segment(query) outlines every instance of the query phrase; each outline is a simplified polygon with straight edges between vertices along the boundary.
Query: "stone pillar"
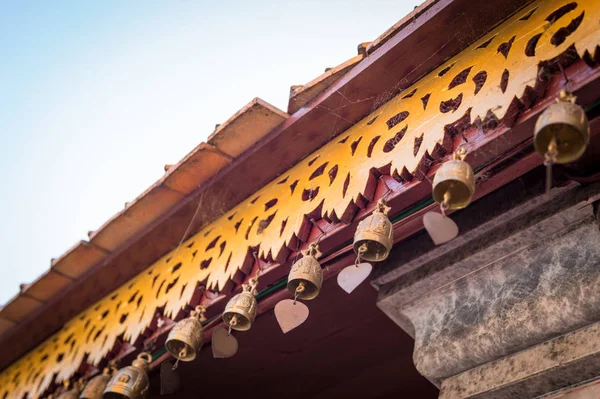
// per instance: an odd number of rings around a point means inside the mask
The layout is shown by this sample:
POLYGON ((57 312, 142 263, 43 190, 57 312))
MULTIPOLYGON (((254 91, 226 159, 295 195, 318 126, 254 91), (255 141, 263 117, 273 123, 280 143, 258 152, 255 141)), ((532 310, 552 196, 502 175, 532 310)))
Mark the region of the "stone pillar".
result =
POLYGON ((549 195, 541 194, 543 177, 535 171, 451 216, 462 230, 457 239, 436 248, 425 232, 398 246, 372 283, 379 289, 378 306, 415 339, 414 360, 417 369, 441 390, 442 398, 526 398, 547 393, 600 375, 600 327, 594 323, 600 322, 600 234, 594 201, 600 199, 600 185, 581 186, 575 183, 553 190, 549 195))

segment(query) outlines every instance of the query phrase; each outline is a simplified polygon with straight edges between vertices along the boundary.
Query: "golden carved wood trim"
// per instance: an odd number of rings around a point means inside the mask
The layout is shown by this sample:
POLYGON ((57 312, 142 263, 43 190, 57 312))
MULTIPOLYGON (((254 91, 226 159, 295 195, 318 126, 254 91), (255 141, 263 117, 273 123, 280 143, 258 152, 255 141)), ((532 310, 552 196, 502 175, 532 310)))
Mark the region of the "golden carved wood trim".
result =
POLYGON ((245 263, 250 248, 259 248, 259 257, 284 261, 306 222, 306 216, 320 210, 321 216, 334 222, 351 221, 356 203, 371 194, 365 192, 374 169, 385 171, 401 180, 422 179, 431 164, 448 146, 456 124, 469 124, 478 119, 486 124, 505 118, 515 97, 522 98, 536 82, 540 63, 557 57, 573 45, 580 57, 593 52, 600 43, 598 24, 600 6, 591 0, 573 2, 565 0, 536 1, 378 109, 183 243, 179 249, 164 256, 128 282, 64 325, 62 329, 0 374, 0 398, 36 397, 44 392, 53 380, 67 379, 75 373, 86 356, 89 363, 97 364, 111 351, 118 337, 134 342, 149 325, 157 309, 164 307, 165 316, 174 316, 192 299, 198 283, 205 282, 208 288, 220 290, 245 263))

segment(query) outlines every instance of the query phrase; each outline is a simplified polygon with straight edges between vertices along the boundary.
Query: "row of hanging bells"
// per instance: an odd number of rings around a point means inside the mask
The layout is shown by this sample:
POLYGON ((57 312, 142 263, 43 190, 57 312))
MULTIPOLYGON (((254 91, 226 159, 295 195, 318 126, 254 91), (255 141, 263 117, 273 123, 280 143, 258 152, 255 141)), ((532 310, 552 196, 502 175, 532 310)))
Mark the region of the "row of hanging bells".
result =
MULTIPOLYGON (((563 91, 555 104, 549 107, 540 117, 536 125, 534 144, 537 151, 542 153, 546 158, 547 164, 571 162, 580 157, 589 141, 589 126, 583 109, 574 103, 575 99, 571 94, 563 91)), ((424 215, 424 225, 436 246, 449 241, 458 235, 458 226, 446 215, 445 211, 463 209, 469 205, 475 192, 475 175, 472 168, 465 160, 467 153, 466 146, 462 145, 454 153, 452 159, 442 164, 434 176, 432 194, 434 201, 440 205, 440 213, 430 212, 424 215)), ((393 226, 387 215, 389 208, 384 200, 380 198, 372 214, 358 224, 354 239, 353 248, 357 257, 354 265, 347 267, 338 274, 338 283, 346 292, 350 293, 371 274, 372 266, 369 262, 381 262, 389 256, 393 243, 393 226)), ((297 300, 310 300, 318 297, 323 281, 323 271, 317 259, 320 255, 318 244, 314 243, 302 252, 303 257, 294 263, 288 277, 287 287, 295 299, 280 301, 275 308, 275 315, 284 333, 302 324, 308 316, 308 308, 297 300)), ((223 316, 225 323, 232 329, 243 331, 249 329, 255 316, 256 301, 246 288, 245 291, 231 299, 223 316)))
POLYGON ((132 363, 132 365, 121 369, 117 371, 112 365, 104 369, 102 373, 94 377, 85 384, 81 380, 75 383, 73 388, 69 390, 69 382, 65 380, 65 392, 59 395, 57 399, 143 399, 147 397, 149 386, 148 368, 152 360, 151 354, 142 351, 132 363))
MULTIPOLYGON (((584 110, 575 103, 576 97, 563 89, 555 103, 549 106, 538 118, 534 133, 534 149, 544 158, 547 169, 546 190, 551 189, 551 165, 574 162, 584 153, 590 139, 589 123, 584 110)), ((453 159, 442 164, 434 176, 432 194, 434 201, 440 205, 440 213, 429 212, 424 215, 424 226, 437 246, 458 236, 458 226, 445 215, 445 211, 462 209, 469 205, 475 192, 475 176, 471 167, 465 160, 467 153, 465 146, 460 146, 453 155, 453 159)), ((338 284, 350 294, 362 281, 366 280, 372 269, 370 262, 380 262, 388 257, 393 244, 393 226, 387 215, 389 208, 381 198, 372 214, 359 223, 354 238, 353 249, 357 256, 355 264, 347 267, 338 274, 338 284)), ((143 352, 133 361, 132 365, 117 371, 113 367, 104 369, 103 373, 90 380, 84 387, 79 381, 72 390, 66 390, 58 399, 142 399, 146 397, 149 385, 147 370, 152 359, 150 354, 143 352)), ((297 300, 312 300, 318 296, 323 283, 323 271, 317 259, 321 255, 317 243, 313 243, 302 253, 302 257, 293 264, 288 277, 287 287, 294 299, 283 300, 276 305, 275 313, 284 334, 302 323, 308 318, 308 308, 297 300)), ((229 299, 222 317, 229 330, 217 329, 213 334, 213 356, 218 357, 230 357, 237 351, 237 342, 231 335, 231 330, 246 331, 251 328, 257 313, 257 278, 243 285, 243 291, 229 299), (214 347, 215 340, 221 349, 214 347)), ((202 345, 204 336, 203 326, 205 309, 199 305, 187 318, 178 322, 170 332, 166 342, 167 351, 179 361, 193 361, 202 345)))
MULTIPOLYGON (((557 164, 563 164, 573 162, 580 158, 585 151, 590 139, 590 131, 588 119, 583 108, 575 103, 576 97, 566 90, 562 90, 554 103, 544 110, 538 119, 535 126, 533 142, 535 150, 544 157, 544 163, 547 167, 546 180, 546 192, 550 191, 552 184, 552 165, 557 164)), ((423 216, 424 225, 429 234, 436 245, 450 241, 458 235, 458 226, 444 214, 446 210, 464 209, 471 202, 475 189, 475 177, 471 166, 464 160, 467 153, 465 146, 460 146, 454 154, 453 159, 442 164, 434 177, 432 194, 434 199, 440 206, 440 213, 429 212, 423 216)))

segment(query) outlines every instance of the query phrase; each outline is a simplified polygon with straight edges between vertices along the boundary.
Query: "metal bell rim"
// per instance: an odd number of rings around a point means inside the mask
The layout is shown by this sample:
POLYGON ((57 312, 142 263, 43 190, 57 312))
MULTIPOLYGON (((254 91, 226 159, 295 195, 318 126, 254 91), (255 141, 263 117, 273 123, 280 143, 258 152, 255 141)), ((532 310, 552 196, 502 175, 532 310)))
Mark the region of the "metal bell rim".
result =
POLYGON ((311 285, 309 290, 305 288, 305 290, 297 295, 297 299, 306 300, 311 300, 317 298, 319 294, 322 287, 315 284, 311 281, 304 279, 296 279, 293 281, 288 281, 287 285, 287 289, 293 294, 291 295, 296 295, 296 290, 300 283, 304 282, 305 284, 308 283, 311 285), (298 280, 298 284, 294 283, 298 280))
MULTIPOLYGON (((573 128, 572 129, 578 136, 581 145, 576 153, 574 152, 568 155, 563 155, 559 157, 556 163, 561 164, 565 164, 569 163, 574 162, 580 158, 584 154, 586 150, 590 140, 589 125, 588 126, 588 132, 584 133, 577 129, 573 128)), ((535 151, 542 156, 544 156, 548 150, 547 145, 542 145, 541 140, 536 138, 543 136, 542 129, 538 130, 536 125, 536 131, 533 143, 535 151)), ((548 124, 543 127, 543 129, 547 128, 552 125, 557 125, 562 124, 566 126, 572 127, 570 124, 556 122, 558 123, 548 124)))
POLYGON ((227 312, 223 314, 223 320, 227 326, 231 328, 232 330, 241 331, 247 331, 251 328, 253 321, 246 317, 234 312, 227 312), (230 325, 230 321, 235 316, 240 316, 244 318, 243 323, 238 322, 234 325, 230 325))
POLYGON ((195 314, 185 319, 181 320, 173 326, 168 335, 165 345, 168 353, 178 360, 187 362, 192 361, 197 357, 197 352, 202 346, 204 338, 203 326, 200 320, 195 314), (193 323, 197 323, 200 330, 199 335, 198 347, 196 348, 184 341, 180 339, 175 338, 175 335, 179 332, 177 328, 182 325, 179 323, 193 323), (177 353, 176 348, 171 349, 173 345, 178 345, 183 344, 186 349, 186 356, 183 357, 179 357, 181 350, 177 353))
POLYGON ((166 342, 165 345, 166 348, 168 353, 175 358, 180 361, 188 362, 191 361, 195 360, 197 356, 197 350, 190 349, 188 349, 192 347, 188 345, 182 341, 178 340, 171 340, 173 341, 166 342), (168 350, 171 345, 177 343, 175 342, 180 342, 184 344, 186 349, 186 356, 182 357, 175 355, 175 351, 168 350))
POLYGON ((389 247, 382 243, 372 240, 364 239, 360 239, 362 240, 355 241, 353 245, 353 249, 356 255, 360 257, 360 259, 370 262, 380 262, 386 260, 389 256, 392 246, 389 247), (380 248, 384 250, 382 251, 378 250, 369 252, 360 253, 359 248, 367 242, 365 241, 369 241, 375 244, 380 248))

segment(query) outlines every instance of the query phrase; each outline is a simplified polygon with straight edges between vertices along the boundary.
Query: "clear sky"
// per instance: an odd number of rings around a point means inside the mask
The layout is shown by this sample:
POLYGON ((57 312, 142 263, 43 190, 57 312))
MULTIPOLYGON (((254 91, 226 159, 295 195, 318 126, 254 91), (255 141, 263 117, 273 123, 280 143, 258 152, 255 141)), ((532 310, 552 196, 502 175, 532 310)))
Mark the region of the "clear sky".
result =
POLYGON ((286 111, 290 85, 302 84, 355 55, 358 43, 373 40, 414 8, 421 1, 409 0, 236 1, 170 0, 32 1, 0 0, 0 171, 2 175, 0 246, 3 261, 0 267, 0 305, 17 293, 19 284, 31 282, 50 267, 50 258, 59 256, 80 239, 87 239, 87 231, 96 229, 160 177, 165 164, 174 164, 211 133, 216 123, 221 123, 256 96, 286 111))

